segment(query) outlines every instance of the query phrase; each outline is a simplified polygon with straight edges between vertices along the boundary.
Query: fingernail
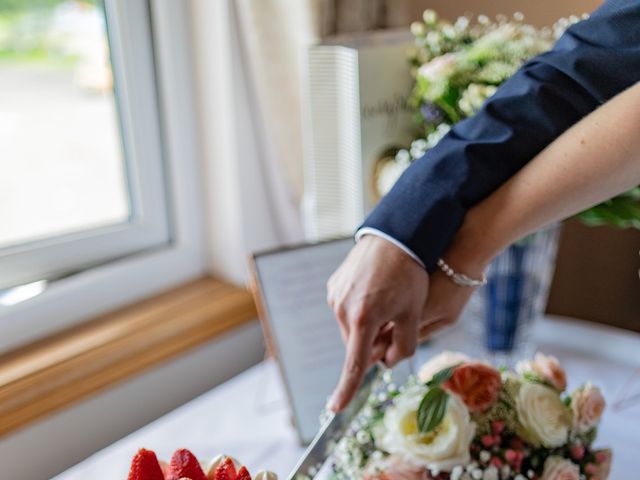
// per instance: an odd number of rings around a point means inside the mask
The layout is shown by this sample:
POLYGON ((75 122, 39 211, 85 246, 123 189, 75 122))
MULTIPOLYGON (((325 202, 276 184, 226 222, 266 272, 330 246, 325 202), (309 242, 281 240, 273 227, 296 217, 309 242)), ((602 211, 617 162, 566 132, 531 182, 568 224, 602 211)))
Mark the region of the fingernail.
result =
POLYGON ((327 408, 335 413, 339 410, 339 405, 337 399, 337 395, 334 393, 329 400, 327 404, 327 408))

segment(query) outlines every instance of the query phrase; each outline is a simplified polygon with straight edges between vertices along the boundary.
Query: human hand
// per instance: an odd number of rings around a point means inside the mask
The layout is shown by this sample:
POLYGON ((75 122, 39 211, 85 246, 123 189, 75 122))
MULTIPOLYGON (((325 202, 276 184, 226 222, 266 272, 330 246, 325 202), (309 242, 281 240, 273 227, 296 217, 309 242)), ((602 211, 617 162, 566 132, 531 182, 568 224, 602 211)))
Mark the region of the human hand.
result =
POLYGON ((359 240, 342 264, 327 283, 328 301, 336 316, 346 348, 346 357, 341 377, 328 406, 331 410, 340 411, 348 404, 355 394, 368 367, 377 361, 382 360, 390 367, 415 353, 418 336, 418 322, 423 312, 429 285, 429 276, 422 267, 398 247, 379 237, 367 235, 359 240))
MULTIPOLYGON (((419 326, 419 341, 426 340, 438 331, 456 322, 471 296, 476 289, 468 286, 461 286, 457 284, 440 270, 430 274, 430 283, 429 294, 419 326)), ((492 256, 489 249, 481 247, 480 236, 473 230, 473 211, 453 240, 451 245, 444 256, 445 261, 457 271, 464 273, 472 278, 481 278, 486 267, 492 256)))
POLYGON ((475 289, 475 288, 459 286, 443 273, 439 271, 430 274, 430 283, 429 294, 419 326, 418 339, 423 342, 437 332, 455 323, 458 319, 468 301, 475 289))

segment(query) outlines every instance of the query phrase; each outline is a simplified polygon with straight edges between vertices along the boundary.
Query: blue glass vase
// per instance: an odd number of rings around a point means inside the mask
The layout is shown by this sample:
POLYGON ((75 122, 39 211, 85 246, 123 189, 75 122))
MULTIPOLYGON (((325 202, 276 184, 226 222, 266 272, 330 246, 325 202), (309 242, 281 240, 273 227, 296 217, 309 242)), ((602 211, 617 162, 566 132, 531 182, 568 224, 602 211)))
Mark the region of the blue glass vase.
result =
POLYGON ((511 365, 520 358, 531 355, 533 348, 530 337, 531 326, 535 320, 544 314, 554 269, 560 228, 556 225, 530 235, 521 241, 510 246, 494 259, 487 271, 487 284, 478 290, 471 299, 467 314, 472 342, 477 354, 496 363, 511 365))

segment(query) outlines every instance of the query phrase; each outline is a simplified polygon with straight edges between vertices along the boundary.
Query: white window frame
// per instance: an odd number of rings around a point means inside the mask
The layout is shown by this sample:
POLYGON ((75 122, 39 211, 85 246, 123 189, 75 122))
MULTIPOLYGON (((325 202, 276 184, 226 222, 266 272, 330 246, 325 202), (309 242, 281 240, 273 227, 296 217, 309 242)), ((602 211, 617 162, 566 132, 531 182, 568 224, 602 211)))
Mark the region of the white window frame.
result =
MULTIPOLYGON (((157 200, 158 191, 141 189, 141 197, 135 200, 139 202, 140 222, 133 228, 140 228, 142 252, 125 256, 50 283, 43 294, 15 305, 0 306, 0 352, 4 351, 122 305, 203 275, 206 269, 206 255, 201 165, 199 159, 193 71, 190 36, 189 16, 185 2, 169 2, 162 0, 108 0, 110 17, 114 15, 110 28, 122 28, 125 41, 111 48, 120 49, 123 56, 132 55, 133 42, 145 43, 142 32, 135 33, 133 18, 149 18, 146 45, 155 49, 155 65, 140 60, 136 74, 155 77, 153 86, 158 88, 157 95, 130 97, 141 92, 127 83, 124 104, 141 111, 127 112, 123 117, 146 114, 149 122, 158 126, 155 133, 145 138, 136 138, 136 155, 150 152, 163 160, 166 177, 165 185, 170 194, 162 193, 164 208, 147 210, 148 202, 157 200), (165 242, 168 220, 157 212, 171 213, 171 239, 165 242), (157 245, 160 237, 161 247, 149 249, 149 245, 157 245)), ((133 136, 145 135, 132 125, 133 136)), ((144 174, 161 175, 160 169, 144 174)), ((65 255, 78 253, 71 248, 65 255)))
POLYGON ((105 4, 118 108, 122 135, 122 146, 128 184, 130 217, 127 222, 31 241, 0 249, 0 289, 38 280, 58 277, 119 257, 168 243, 170 239, 170 228, 167 213, 167 197, 164 181, 164 165, 156 87, 154 53, 147 1, 106 0, 105 4))

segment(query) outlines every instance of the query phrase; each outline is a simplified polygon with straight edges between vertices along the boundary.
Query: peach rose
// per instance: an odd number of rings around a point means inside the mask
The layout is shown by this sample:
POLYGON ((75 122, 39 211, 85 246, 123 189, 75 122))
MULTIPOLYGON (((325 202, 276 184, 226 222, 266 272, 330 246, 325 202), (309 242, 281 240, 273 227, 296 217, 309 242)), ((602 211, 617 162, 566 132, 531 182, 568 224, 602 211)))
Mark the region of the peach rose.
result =
POLYGON ((431 478, 427 471, 424 467, 419 467, 412 464, 397 456, 393 455, 382 459, 371 461, 367 466, 364 475, 364 480, 430 480, 431 478))
POLYGON ((548 356, 538 352, 535 356, 533 361, 522 362, 518 364, 517 369, 520 373, 530 372, 548 383, 554 388, 560 392, 564 391, 567 385, 566 374, 564 370, 560 365, 558 359, 552 356, 548 356))
POLYGON ((460 397, 471 413, 480 413, 486 411, 495 403, 499 396, 502 384, 501 376, 498 370, 486 364, 478 362, 469 362, 461 365, 455 368, 450 379, 443 384, 444 388, 460 397))
POLYGON ((444 369, 468 361, 470 357, 458 352, 444 351, 430 359, 420 368, 418 375, 419 380, 424 383, 430 381, 435 374, 444 369))
POLYGON ((580 471, 578 466, 569 460, 556 456, 551 456, 546 460, 541 480, 580 480, 580 471))
POLYGON ((597 425, 603 412, 605 405, 605 400, 598 387, 594 386, 588 382, 585 386, 575 391, 571 398, 571 406, 573 413, 573 428, 576 433, 584 433, 597 425))

